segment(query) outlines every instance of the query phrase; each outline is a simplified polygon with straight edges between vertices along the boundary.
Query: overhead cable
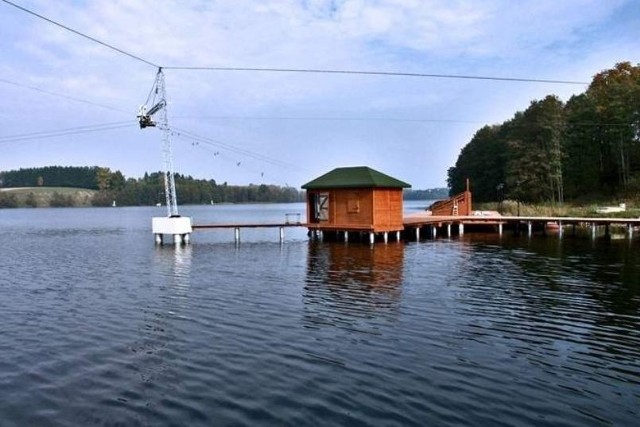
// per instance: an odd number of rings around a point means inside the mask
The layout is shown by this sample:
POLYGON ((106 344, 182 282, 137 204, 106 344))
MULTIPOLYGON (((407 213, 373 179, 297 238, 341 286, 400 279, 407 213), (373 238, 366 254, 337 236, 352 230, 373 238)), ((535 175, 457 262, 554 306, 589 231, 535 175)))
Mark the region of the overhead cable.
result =
POLYGON ((589 82, 574 81, 566 80, 542 79, 509 77, 451 74, 419 73, 402 72, 355 70, 306 69, 286 68, 265 68, 243 67, 218 67, 186 66, 162 66, 135 55, 53 20, 8 0, 0 0, 1 1, 18 9, 103 46, 142 62, 153 67, 174 70, 205 71, 234 71, 257 72, 296 73, 335 74, 360 75, 435 78, 446 79, 487 80, 493 81, 524 82, 554 84, 588 85, 589 82))
POLYGON ((294 73, 346 74, 357 75, 391 76, 451 79, 485 80, 517 82, 526 82, 556 84, 588 85, 588 82, 561 80, 522 78, 470 75, 446 74, 419 73, 399 72, 373 71, 349 70, 308 69, 278 68, 260 68, 238 67, 180 67, 170 66, 162 68, 172 70, 207 71, 236 71, 259 72, 294 73))
POLYGON ((278 166, 292 169, 303 170, 299 166, 288 163, 281 160, 245 149, 237 147, 227 143, 222 142, 218 140, 198 135, 194 133, 178 128, 171 128, 172 133, 179 137, 183 137, 198 142, 217 147, 267 163, 278 166))
POLYGON ((129 115, 131 114, 131 112, 120 109, 106 105, 97 103, 90 101, 70 96, 55 92, 42 89, 38 87, 15 82, 1 78, 0 77, 0 82, 19 87, 25 88, 49 95, 58 97, 77 102, 83 103, 97 107, 119 112, 129 115))
POLYGON ((135 55, 88 35, 53 20, 8 0, 0 0, 5 3, 29 14, 46 21, 57 26, 96 43, 132 58, 157 68, 161 66, 135 55))
POLYGON ((20 134, 4 136, 0 136, 0 144, 32 140, 51 138, 64 136, 99 132, 138 126, 130 121, 125 122, 117 122, 93 125, 47 131, 36 132, 32 133, 20 134))

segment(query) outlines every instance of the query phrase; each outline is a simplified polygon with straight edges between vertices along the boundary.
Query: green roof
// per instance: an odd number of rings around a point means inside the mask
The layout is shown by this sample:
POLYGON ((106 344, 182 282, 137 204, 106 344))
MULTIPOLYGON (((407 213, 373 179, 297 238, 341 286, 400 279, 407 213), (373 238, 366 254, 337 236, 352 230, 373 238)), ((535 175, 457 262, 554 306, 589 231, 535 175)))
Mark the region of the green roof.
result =
POLYGON ((370 188, 374 187, 391 188, 406 188, 411 187, 409 183, 404 182, 365 166, 358 167, 347 167, 337 168, 303 185, 302 189, 320 189, 343 188, 370 188))

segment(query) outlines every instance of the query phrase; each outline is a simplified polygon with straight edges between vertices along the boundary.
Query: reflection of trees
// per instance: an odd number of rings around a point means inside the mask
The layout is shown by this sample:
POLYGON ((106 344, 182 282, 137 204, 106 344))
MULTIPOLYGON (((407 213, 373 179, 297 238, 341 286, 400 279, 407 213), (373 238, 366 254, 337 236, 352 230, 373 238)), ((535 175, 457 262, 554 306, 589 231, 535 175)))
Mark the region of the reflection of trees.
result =
POLYGON ((457 282, 462 285, 462 295, 468 308, 468 325, 464 329, 470 338, 478 339, 480 335, 500 333, 502 337, 518 341, 512 350, 519 354, 528 354, 529 358, 550 361, 552 355, 566 357, 566 362, 582 365, 635 360, 640 342, 638 313, 640 309, 640 253, 632 242, 599 240, 594 244, 589 240, 567 238, 561 241, 555 238, 513 239, 504 238, 494 242, 491 237, 482 236, 481 240, 471 241, 465 236, 475 254, 472 262, 462 266, 457 282))
POLYGON ((395 313, 400 299, 403 274, 404 244, 378 245, 347 245, 340 243, 331 243, 309 242, 309 251, 307 277, 304 292, 305 316, 310 325, 327 325, 353 327, 360 321, 378 316, 391 315, 395 313))

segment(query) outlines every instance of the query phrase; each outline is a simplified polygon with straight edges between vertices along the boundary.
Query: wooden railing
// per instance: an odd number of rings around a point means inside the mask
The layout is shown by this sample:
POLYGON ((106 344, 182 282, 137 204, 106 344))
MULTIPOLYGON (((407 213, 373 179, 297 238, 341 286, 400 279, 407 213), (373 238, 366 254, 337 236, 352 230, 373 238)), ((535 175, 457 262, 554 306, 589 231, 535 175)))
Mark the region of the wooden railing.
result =
POLYGON ((472 197, 470 191, 465 191, 448 199, 436 202, 430 208, 433 216, 467 216, 471 215, 472 209, 472 197))

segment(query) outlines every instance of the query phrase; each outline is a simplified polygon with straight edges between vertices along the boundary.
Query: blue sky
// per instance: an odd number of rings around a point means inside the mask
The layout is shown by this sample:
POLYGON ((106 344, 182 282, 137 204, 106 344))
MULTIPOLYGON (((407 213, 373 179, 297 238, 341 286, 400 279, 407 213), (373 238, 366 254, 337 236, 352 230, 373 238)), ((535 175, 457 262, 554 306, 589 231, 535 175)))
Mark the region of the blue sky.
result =
MULTIPOLYGON (((11 0, 17 4, 148 61, 166 67, 227 67, 324 69, 490 76, 589 82, 593 75, 622 61, 640 62, 640 2, 633 0, 440 1, 422 0, 210 0, 92 0, 11 0)), ((459 152, 481 126, 508 120, 516 111, 525 109, 531 101, 554 93, 564 100, 587 89, 585 85, 383 76, 180 70, 166 69, 169 125, 176 130, 171 139, 177 172, 232 184, 273 184, 298 186, 338 166, 367 165, 410 183, 416 189, 446 186, 446 170, 454 165, 459 152)), ((0 170, 52 165, 109 167, 133 178, 162 168, 161 135, 157 129, 138 129, 135 117, 139 106, 145 102, 158 69, 126 56, 0 2, 0 170)))

